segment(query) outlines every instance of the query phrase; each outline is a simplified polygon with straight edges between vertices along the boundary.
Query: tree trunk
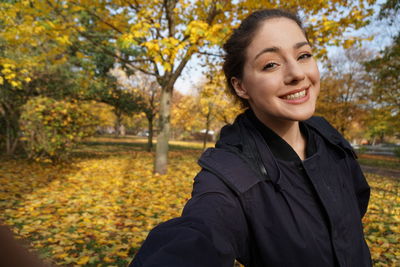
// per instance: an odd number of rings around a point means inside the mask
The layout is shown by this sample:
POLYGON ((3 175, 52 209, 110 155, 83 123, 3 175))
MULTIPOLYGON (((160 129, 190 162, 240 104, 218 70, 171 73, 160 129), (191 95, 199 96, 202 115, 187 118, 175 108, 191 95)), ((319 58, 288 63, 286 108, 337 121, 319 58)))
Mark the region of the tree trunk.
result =
POLYGON ((148 117, 147 115, 148 123, 148 136, 147 151, 150 152, 151 152, 153 145, 153 121, 154 117, 153 115, 149 115, 148 117))
POLYGON ((380 134, 380 143, 382 143, 383 144, 385 140, 384 141, 385 137, 385 133, 383 130, 380 134))
POLYGON ((160 174, 167 174, 168 152, 168 143, 170 132, 170 111, 171 105, 172 89, 168 90, 162 87, 160 103, 159 124, 159 131, 157 139, 156 152, 155 163, 154 168, 154 172, 160 174))
POLYGON ((122 121, 122 113, 118 110, 116 110, 115 113, 116 117, 115 128, 115 135, 116 137, 120 136, 120 129, 122 121))
POLYGON ((3 114, 6 125, 5 147, 5 151, 7 155, 12 155, 14 154, 18 144, 19 125, 18 124, 19 118, 19 114, 15 113, 11 110, 8 109, 8 106, 3 105, 4 112, 3 114))
POLYGON ((375 146, 376 144, 376 136, 374 135, 372 142, 372 146, 375 146))
POLYGON ((208 136, 210 125, 210 116, 211 112, 209 107, 209 112, 207 113, 206 120, 206 130, 205 134, 203 138, 203 150, 207 149, 206 148, 208 136))

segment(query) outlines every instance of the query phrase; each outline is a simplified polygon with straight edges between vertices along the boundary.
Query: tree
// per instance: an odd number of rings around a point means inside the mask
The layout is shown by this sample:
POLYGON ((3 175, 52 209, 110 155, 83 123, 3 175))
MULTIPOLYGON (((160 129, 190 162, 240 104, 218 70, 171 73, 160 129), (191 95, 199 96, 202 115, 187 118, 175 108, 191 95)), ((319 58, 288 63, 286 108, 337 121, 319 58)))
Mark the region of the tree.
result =
POLYGON ((31 98, 22 108, 22 112, 20 120, 21 128, 23 132, 23 138, 25 142, 25 147, 29 158, 37 160, 52 161, 58 161, 66 158, 74 146, 85 137, 92 135, 95 131, 95 126, 97 123, 96 115, 92 113, 90 107, 92 103, 79 103, 76 101, 59 101, 49 98, 41 97, 31 98))
POLYGON ((378 18, 381 20, 388 18, 390 24, 392 23, 396 23, 396 17, 398 20, 398 14, 400 10, 400 1, 398 0, 387 0, 386 2, 381 5, 381 7, 378 18))
POLYGON ((160 88, 156 80, 152 76, 148 75, 138 72, 131 76, 127 77, 126 73, 120 69, 114 69, 112 73, 116 78, 117 76, 118 83, 132 94, 139 98, 140 98, 139 106, 137 111, 141 111, 145 114, 148 124, 148 137, 147 150, 150 152, 153 146, 154 126, 154 121, 157 115, 159 110, 159 106, 160 88))
POLYGON ((374 145, 377 143, 385 143, 385 137, 391 135, 396 134, 396 129, 398 132, 399 126, 399 117, 395 118, 391 113, 391 110, 385 107, 376 107, 368 111, 367 123, 368 127, 366 129, 366 136, 372 139, 372 144, 374 145))
POLYGON ((394 40, 392 44, 383 51, 382 54, 374 59, 367 62, 366 65, 367 70, 370 74, 373 79, 373 94, 378 102, 386 106, 390 106, 395 114, 396 113, 400 112, 400 79, 399 75, 400 71, 400 33, 394 40))
POLYGON ((200 130, 202 126, 200 119, 200 115, 198 102, 197 98, 193 95, 184 95, 178 92, 175 92, 172 99, 171 124, 173 129, 172 133, 175 139, 184 138, 188 138, 187 133, 191 134, 200 130))
MULTIPOLYGON (((380 137, 380 141, 383 141, 385 135, 400 135, 400 106, 400 79, 399 75, 400 71, 400 31, 398 26, 397 31, 394 35, 392 43, 382 51, 374 58, 364 63, 372 81, 372 88, 371 97, 373 101, 373 109, 370 113, 370 126, 367 132, 375 139, 376 135, 380 137)), ((396 0, 387 0, 381 7, 379 18, 380 22, 385 21, 390 25, 395 24, 399 22, 400 5, 400 1, 396 0)))
POLYGON ((75 57, 75 62, 80 61, 79 57, 70 50, 73 40, 73 34, 74 28, 56 19, 51 9, 43 10, 35 9, 32 1, 1 1, 0 6, 0 25, 1 29, 0 34, 0 104, 1 115, 5 128, 5 150, 7 154, 14 154, 18 144, 20 131, 18 122, 21 114, 21 108, 32 96, 44 95, 56 98, 61 98, 67 95, 75 95, 82 91, 90 78, 89 72, 70 63, 71 57, 75 57))
POLYGON ((363 61, 371 57, 370 53, 364 50, 355 47, 345 51, 344 55, 339 55, 326 61, 326 71, 322 74, 321 83, 321 88, 319 98, 317 102, 316 113, 325 117, 347 138, 353 137, 350 130, 355 121, 361 123, 364 109, 368 101, 368 97, 370 90, 370 81, 363 65, 363 61))
POLYGON ((100 102, 105 103, 113 107, 116 118, 115 127, 115 132, 117 136, 120 135, 121 128, 122 124, 122 116, 125 115, 129 116, 136 112, 141 111, 141 106, 142 100, 141 96, 129 90, 118 84, 116 78, 111 75, 112 74, 107 74, 107 76, 100 79, 97 83, 93 83, 87 95, 87 99, 93 99, 100 102))
MULTIPOLYGON (((5 145, 5 150, 7 154, 13 154, 17 148, 18 144, 20 130, 18 122, 21 114, 21 107, 31 98, 40 95, 50 97, 55 99, 72 98, 78 98, 81 93, 85 90, 85 81, 88 76, 85 71, 71 71, 72 67, 68 62, 63 64, 43 66, 42 68, 35 68, 30 70, 31 78, 26 81, 20 81, 20 87, 13 87, 12 81, 4 79, 0 92, 0 97, 1 115, 5 123, 6 140, 5 145)), ((3 70, 3 74, 8 72, 3 70)))
POLYGON ((232 123, 234 118, 238 115, 241 109, 238 103, 234 104, 234 99, 228 96, 225 85, 225 79, 223 73, 219 70, 215 70, 209 77, 207 81, 199 87, 198 102, 200 114, 204 124, 203 129, 205 129, 205 134, 203 140, 203 149, 206 148, 207 139, 209 131, 215 123, 214 128, 219 128, 221 124, 232 123))
MULTIPOLYGON (((155 171, 159 173, 165 173, 167 169, 168 142, 170 130, 170 117, 171 99, 175 83, 187 64, 194 54, 206 55, 218 48, 230 33, 235 24, 251 11, 258 9, 272 7, 280 7, 297 11, 301 14, 307 14, 306 27, 313 45, 320 49, 324 44, 346 45, 355 40, 344 40, 340 37, 347 28, 360 28, 369 22, 363 19, 371 14, 373 10, 367 5, 376 2, 372 0, 361 0, 349 2, 344 0, 316 1, 272 1, 240 0, 233 4, 231 1, 217 0, 195 1, 191 0, 170 0, 100 1, 94 0, 65 2, 53 0, 37 1, 24 1, 23 8, 33 10, 44 18, 48 13, 57 14, 57 21, 66 26, 69 31, 60 31, 65 41, 70 41, 64 33, 75 36, 74 40, 90 43, 94 46, 102 49, 105 54, 112 55, 119 60, 127 71, 140 71, 155 77, 161 88, 159 120, 159 132, 157 144, 155 164, 155 171), (98 39, 99 35, 107 38, 98 39)), ((27 12, 18 6, 17 12, 27 12)), ((321 49, 319 54, 323 55, 325 50, 321 49)))

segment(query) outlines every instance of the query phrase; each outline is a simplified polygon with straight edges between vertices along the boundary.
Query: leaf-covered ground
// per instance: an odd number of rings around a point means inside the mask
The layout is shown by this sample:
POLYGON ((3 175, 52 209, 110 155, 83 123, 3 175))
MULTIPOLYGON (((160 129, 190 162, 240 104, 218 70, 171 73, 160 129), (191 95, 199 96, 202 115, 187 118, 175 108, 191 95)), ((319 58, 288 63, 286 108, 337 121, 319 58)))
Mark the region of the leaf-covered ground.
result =
MULTIPOLYGON (((0 220, 11 226, 17 237, 27 239, 35 250, 43 257, 58 265, 83 266, 126 266, 130 261, 149 231, 160 222, 180 215, 183 205, 190 196, 193 178, 199 169, 195 162, 202 151, 186 148, 184 143, 176 143, 170 154, 169 174, 162 176, 152 174, 152 154, 142 150, 142 143, 103 139, 101 143, 91 142, 82 147, 76 152, 74 160, 70 164, 56 165, 33 163, 22 160, 3 160, 0 166, 0 220)), ((373 175, 367 175, 372 189, 372 196, 368 213, 364 220, 366 237, 370 246, 375 266, 400 266, 400 203, 399 180, 373 175)))

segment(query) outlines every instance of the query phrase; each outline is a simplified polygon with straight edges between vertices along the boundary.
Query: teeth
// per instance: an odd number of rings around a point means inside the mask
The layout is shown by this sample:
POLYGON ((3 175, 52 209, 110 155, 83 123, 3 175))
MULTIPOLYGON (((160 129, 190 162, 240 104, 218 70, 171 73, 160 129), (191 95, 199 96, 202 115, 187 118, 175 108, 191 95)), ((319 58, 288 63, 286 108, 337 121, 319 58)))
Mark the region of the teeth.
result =
POLYGON ((287 95, 283 97, 285 99, 292 100, 301 98, 305 96, 306 94, 306 90, 304 90, 293 94, 287 95))

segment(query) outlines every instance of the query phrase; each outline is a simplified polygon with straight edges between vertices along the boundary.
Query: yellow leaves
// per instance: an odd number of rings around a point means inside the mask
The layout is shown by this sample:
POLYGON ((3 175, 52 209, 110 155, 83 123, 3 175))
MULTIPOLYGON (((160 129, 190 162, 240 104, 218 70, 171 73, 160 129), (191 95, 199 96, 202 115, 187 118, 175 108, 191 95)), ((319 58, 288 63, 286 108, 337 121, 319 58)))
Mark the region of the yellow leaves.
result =
MULTIPOLYGON (((4 84, 4 79, 8 81, 14 88, 19 88, 22 86, 22 82, 18 79, 18 70, 15 64, 14 64, 9 60, 5 60, 0 58, 0 65, 2 68, 1 73, 5 76, 1 77, 0 75, 0 84, 4 84)), ((27 77, 26 76, 25 81, 29 82, 31 78, 27 77)))
POLYGON ((223 41, 224 39, 227 35, 230 30, 230 27, 227 27, 227 25, 219 24, 213 24, 207 33, 207 40, 213 45, 220 45, 223 41))
POLYGON ((391 179, 376 175, 369 174, 367 177, 369 183, 372 189, 371 192, 372 192, 367 214, 363 219, 365 237, 370 248, 372 257, 374 262, 377 266, 394 266, 396 262, 400 261, 400 254, 395 252, 399 251, 400 237, 399 233, 400 219, 400 198, 398 195, 396 181, 391 179))
POLYGON ((57 254, 55 257, 59 259, 62 259, 67 257, 69 255, 66 253, 60 253, 62 254, 57 254))
POLYGON ((89 262, 90 258, 89 256, 85 256, 81 258, 76 262, 78 265, 84 265, 89 262))
POLYGON ((146 42, 141 45, 145 47, 148 49, 149 53, 156 53, 160 51, 160 47, 157 40, 153 40, 146 42))
POLYGON ((343 47, 346 49, 348 49, 354 45, 355 41, 355 39, 349 39, 345 40, 343 47))
MULTIPOLYGON (((186 199, 190 197, 191 187, 194 175, 200 169, 194 164, 199 152, 172 152, 170 170, 171 174, 167 176, 156 176, 152 174, 152 153, 138 151, 136 159, 133 159, 131 154, 115 154, 113 147, 100 146, 94 150, 100 156, 95 159, 78 159, 76 163, 65 165, 44 165, 17 160, 3 162, 0 171, 0 183, 2 184, 0 208, 3 212, 0 215, 1 220, 14 227, 19 237, 30 238, 34 248, 45 247, 51 249, 50 257, 58 264, 105 266, 126 266, 146 236, 149 230, 161 222, 173 217, 179 216, 186 199), (20 230, 17 225, 23 225, 20 230)), ((84 149, 90 150, 92 146, 84 149)))
POLYGON ((195 44, 202 38, 206 36, 209 26, 206 22, 202 21, 194 20, 190 22, 186 29, 185 34, 189 36, 190 43, 195 44))
POLYGON ((12 87, 16 88, 20 88, 22 84, 20 83, 22 82, 12 80, 11 82, 10 80, 10 82, 12 86, 12 87))
POLYGON ((128 252, 126 251, 122 252, 117 252, 116 255, 122 258, 127 258, 128 256, 128 252))
POLYGON ((46 64, 59 64, 65 62, 67 55, 64 50, 71 44, 71 34, 76 30, 67 23, 50 17, 50 11, 47 3, 40 1, 13 1, 13 4, 8 5, 0 4, 0 17, 6 18, 4 22, 5 27, 0 32, 0 39, 2 40, 4 52, 4 58, 0 58, 0 66, 5 62, 14 65, 13 72, 15 76, 3 77, 3 82, 8 81, 11 86, 15 88, 22 89, 34 78, 31 76, 39 67, 43 67, 46 64), (66 55, 58 61, 56 55, 66 55), (28 70, 24 74, 22 70, 28 70))
POLYGON ((75 5, 73 5, 71 9, 72 12, 78 12, 83 10, 85 9, 81 6, 75 5))
POLYGON ((115 262, 114 261, 114 259, 110 258, 107 256, 105 257, 104 257, 103 261, 107 263, 115 262))
POLYGON ((146 47, 148 56, 152 57, 155 62, 159 63, 163 66, 165 71, 172 71, 172 64, 174 63, 176 56, 179 52, 185 45, 184 41, 182 44, 178 39, 172 37, 168 37, 160 40, 152 40, 142 43, 141 46, 146 47))
POLYGON ((86 58, 86 56, 82 53, 78 51, 76 53, 76 57, 80 59, 86 58))

